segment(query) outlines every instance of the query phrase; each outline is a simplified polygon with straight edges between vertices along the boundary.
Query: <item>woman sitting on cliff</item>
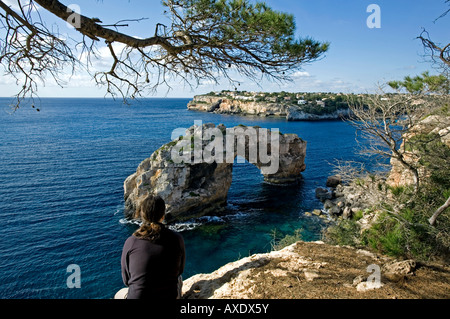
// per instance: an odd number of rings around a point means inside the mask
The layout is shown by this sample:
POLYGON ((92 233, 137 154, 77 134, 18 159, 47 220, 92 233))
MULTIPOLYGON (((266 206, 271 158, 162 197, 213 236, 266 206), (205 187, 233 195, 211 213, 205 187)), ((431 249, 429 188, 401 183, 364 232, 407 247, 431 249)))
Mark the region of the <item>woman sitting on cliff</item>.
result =
POLYGON ((126 288, 117 294, 115 298, 137 299, 154 298, 175 299, 181 297, 181 275, 184 269, 185 261, 185 250, 184 241, 181 235, 168 229, 162 224, 165 214, 165 201, 159 196, 148 195, 141 203, 139 207, 142 224, 126 241, 123 248, 121 260, 122 277, 125 285, 129 287, 126 297, 126 288))

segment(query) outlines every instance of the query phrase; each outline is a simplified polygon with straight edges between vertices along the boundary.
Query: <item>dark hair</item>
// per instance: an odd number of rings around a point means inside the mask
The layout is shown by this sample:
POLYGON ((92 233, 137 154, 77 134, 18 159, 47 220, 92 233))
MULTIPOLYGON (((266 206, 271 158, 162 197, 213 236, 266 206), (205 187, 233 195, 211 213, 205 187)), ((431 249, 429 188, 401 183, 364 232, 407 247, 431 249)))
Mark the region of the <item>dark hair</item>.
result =
POLYGON ((149 194, 141 202, 136 211, 136 215, 140 216, 141 222, 142 220, 142 225, 135 231, 133 235, 139 238, 146 239, 153 241, 157 240, 160 236, 160 234, 164 226, 160 222, 165 214, 165 202, 160 196, 156 196, 149 194))

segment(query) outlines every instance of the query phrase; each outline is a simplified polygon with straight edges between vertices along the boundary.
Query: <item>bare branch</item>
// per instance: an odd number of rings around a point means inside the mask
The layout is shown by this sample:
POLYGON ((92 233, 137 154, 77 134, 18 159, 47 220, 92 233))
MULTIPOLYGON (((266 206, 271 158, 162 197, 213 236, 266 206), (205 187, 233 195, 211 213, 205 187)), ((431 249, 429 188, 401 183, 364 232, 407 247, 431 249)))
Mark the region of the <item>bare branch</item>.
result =
POLYGON ((34 98, 38 85, 37 81, 43 81, 48 74, 58 85, 63 85, 64 81, 60 77, 60 73, 68 68, 74 69, 78 62, 72 51, 63 39, 59 38, 58 32, 48 30, 42 21, 33 23, 29 21, 32 12, 35 8, 31 1, 27 11, 21 6, 21 12, 17 13, 6 5, 3 1, 0 1, 0 7, 5 13, 1 14, 0 25, 0 31, 5 34, 0 40, 0 63, 8 74, 12 75, 21 89, 16 95, 16 102, 13 108, 17 109, 23 99, 27 96, 34 98))
POLYGON ((418 155, 414 150, 414 146, 411 140, 415 133, 414 129, 418 123, 422 120, 425 114, 429 114, 430 109, 435 105, 440 96, 428 96, 426 93, 418 95, 408 94, 385 94, 382 87, 378 87, 380 93, 366 96, 357 100, 349 98, 349 106, 352 115, 347 119, 348 123, 357 129, 364 141, 362 153, 374 155, 390 159, 395 160, 412 173, 415 184, 415 189, 418 190, 420 183, 418 155))
POLYGON ((431 226, 434 226, 439 215, 449 207, 450 207, 450 197, 448 197, 445 203, 437 209, 431 217, 430 216, 429 222, 431 226))
MULTIPOLYGON (((144 18, 118 21, 114 24, 104 24, 97 18, 92 18, 79 14, 75 28, 83 38, 71 49, 61 36, 46 29, 39 13, 16 12, 0 1, 0 8, 6 13, 1 16, 8 43, 7 49, 0 57, 2 65, 16 65, 20 62, 14 53, 22 52, 26 58, 34 50, 39 50, 39 44, 34 48, 38 38, 53 39, 45 54, 52 57, 53 63, 42 65, 32 71, 22 66, 14 67, 16 72, 23 75, 27 89, 19 94, 24 96, 37 90, 35 79, 45 79, 44 73, 48 73, 60 83, 56 78, 63 73, 64 66, 86 68, 98 85, 105 86, 108 93, 114 97, 120 95, 124 100, 153 92, 159 86, 165 84, 169 89, 176 78, 192 87, 207 79, 217 83, 221 77, 233 84, 238 84, 231 75, 240 74, 257 83, 264 79, 279 82, 289 81, 292 73, 299 69, 302 64, 316 60, 327 50, 328 44, 323 44, 309 39, 294 41, 293 37, 295 25, 291 16, 273 11, 264 4, 259 3, 252 5, 245 1, 224 3, 226 11, 221 11, 216 3, 208 3, 202 1, 182 0, 176 1, 166 0, 162 3, 167 7, 171 25, 156 24, 155 33, 146 38, 137 38, 117 30, 129 21, 139 22, 144 18), (112 64, 108 71, 92 69, 92 63, 97 56, 96 51, 101 40, 105 42, 111 56, 112 64), (24 43, 21 48, 15 47, 13 39, 19 34, 25 34, 24 43), (76 49, 81 50, 82 62, 75 58, 76 49), (269 27, 265 20, 274 20, 274 25, 269 27)), ((73 11, 57 0, 29 0, 32 5, 38 5, 66 22, 73 18, 73 11)), ((10 74, 13 70, 6 66, 6 72, 10 74)), ((18 76, 17 82, 23 78, 18 76)))
POLYGON ((430 39, 429 33, 423 28, 421 34, 416 38, 421 40, 425 51, 425 55, 430 57, 431 61, 438 65, 438 67, 442 69, 442 73, 448 73, 450 65, 450 43, 445 44, 443 45, 436 43, 430 39))

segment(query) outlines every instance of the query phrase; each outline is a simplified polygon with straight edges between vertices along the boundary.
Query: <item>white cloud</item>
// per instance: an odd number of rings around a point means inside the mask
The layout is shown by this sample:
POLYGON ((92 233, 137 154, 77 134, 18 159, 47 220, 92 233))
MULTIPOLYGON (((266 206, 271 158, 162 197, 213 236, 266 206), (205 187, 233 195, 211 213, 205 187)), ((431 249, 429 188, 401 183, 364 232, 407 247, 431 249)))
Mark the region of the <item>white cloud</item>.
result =
MULTIPOLYGON (((107 46, 103 46, 96 49, 94 55, 94 52, 84 52, 79 55, 79 59, 82 63, 86 63, 88 55, 90 59, 90 63, 89 67, 94 71, 103 71, 107 68, 111 67, 113 63, 113 58, 111 54, 110 50, 107 46)), ((115 53, 119 56, 122 51, 125 47, 125 45, 120 43, 113 43, 112 46, 115 53)))
POLYGON ((207 86, 214 85, 217 83, 212 79, 209 79, 205 80, 201 80, 199 85, 202 86, 207 86))
POLYGON ((397 70, 413 70, 417 69, 417 66, 413 65, 408 65, 406 66, 402 66, 404 67, 397 68, 397 70))
POLYGON ((83 74, 75 74, 70 77, 67 83, 67 86, 72 87, 92 87, 96 85, 95 82, 91 76, 85 73, 83 74))
POLYGON ((16 81, 12 76, 6 75, 2 76, 0 76, 0 85, 15 85, 16 83, 16 81))
POLYGON ((309 77, 311 76, 308 72, 304 71, 298 71, 294 72, 291 76, 294 78, 298 78, 309 77))

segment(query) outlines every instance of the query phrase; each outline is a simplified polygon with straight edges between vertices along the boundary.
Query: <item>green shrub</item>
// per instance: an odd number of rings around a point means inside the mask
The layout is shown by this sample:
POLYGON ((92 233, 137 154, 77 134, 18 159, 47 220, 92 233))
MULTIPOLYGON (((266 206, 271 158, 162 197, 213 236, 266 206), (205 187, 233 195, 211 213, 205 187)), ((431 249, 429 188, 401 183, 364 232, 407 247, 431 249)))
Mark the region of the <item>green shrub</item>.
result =
POLYGON ((284 236, 285 237, 280 237, 280 236, 275 228, 271 233, 272 240, 271 241, 271 249, 274 250, 279 250, 290 245, 302 240, 303 240, 303 236, 302 234, 304 230, 302 229, 296 229, 293 234, 289 234, 284 236))
MULTIPOLYGON (((360 235, 357 221, 364 215, 362 211, 356 213, 351 220, 342 221, 330 227, 325 233, 324 237, 329 243, 344 245, 360 244, 365 245, 381 253, 403 258, 411 258, 426 261, 436 257, 450 259, 450 208, 440 214, 434 226, 429 225, 428 220, 439 207, 446 201, 450 194, 450 149, 437 133, 424 133, 422 134, 415 134, 406 141, 405 145, 406 151, 413 151, 418 158, 416 168, 425 173, 420 176, 417 192, 413 186, 403 186, 391 187, 381 183, 366 191, 378 191, 382 196, 388 189, 393 196, 386 196, 377 206, 377 220, 360 235)), ((355 185, 363 185, 364 181, 360 179, 354 179, 355 185)), ((439 107, 441 111, 448 111, 448 106, 439 107)), ((371 177, 365 181, 375 183, 375 178, 371 177)))
POLYGON ((353 214, 352 218, 354 221, 358 221, 359 220, 363 217, 364 213, 362 210, 358 210, 355 214, 353 214))
POLYGON ((403 186, 392 186, 394 187, 390 187, 390 189, 393 195, 397 197, 401 195, 405 190, 405 187, 403 186))
POLYGON ((420 260, 428 260, 434 256, 441 255, 445 248, 438 243, 434 228, 428 225, 425 216, 419 211, 415 211, 406 207, 399 214, 381 213, 376 223, 369 229, 364 232, 362 236, 362 243, 382 253, 395 257, 412 258, 420 260))
POLYGON ((401 225, 399 225, 397 221, 390 217, 385 213, 381 213, 377 222, 377 223, 363 233, 362 242, 368 246, 373 249, 392 256, 399 256, 403 255, 404 251, 404 245, 401 225))
POLYGON ((359 245, 360 241, 360 227, 353 218, 348 220, 340 220, 337 224, 330 226, 324 231, 322 235, 322 239, 326 242, 333 245, 342 245, 355 246, 359 245))

